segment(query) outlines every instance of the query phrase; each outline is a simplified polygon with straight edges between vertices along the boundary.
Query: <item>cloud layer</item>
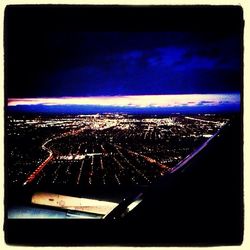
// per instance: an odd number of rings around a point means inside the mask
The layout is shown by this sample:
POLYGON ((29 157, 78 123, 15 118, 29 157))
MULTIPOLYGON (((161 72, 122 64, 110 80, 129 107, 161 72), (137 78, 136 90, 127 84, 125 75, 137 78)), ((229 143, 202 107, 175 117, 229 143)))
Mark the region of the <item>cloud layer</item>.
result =
POLYGON ((210 107, 213 106, 228 105, 239 106, 240 102, 240 95, 235 93, 231 94, 197 94, 175 95, 152 95, 130 96, 110 96, 88 97, 73 97, 51 98, 8 98, 8 106, 10 107, 22 105, 43 105, 47 106, 70 105, 88 105, 101 106, 126 107, 145 108, 149 108, 188 107, 201 107, 206 106, 210 107))
POLYGON ((241 80, 241 43, 239 34, 218 32, 93 32, 55 31, 42 33, 26 33, 22 36, 12 38, 19 42, 14 45, 12 39, 8 44, 10 53, 8 55, 8 97, 30 97, 91 96, 114 95, 149 95, 172 94, 214 93, 239 92, 241 80))

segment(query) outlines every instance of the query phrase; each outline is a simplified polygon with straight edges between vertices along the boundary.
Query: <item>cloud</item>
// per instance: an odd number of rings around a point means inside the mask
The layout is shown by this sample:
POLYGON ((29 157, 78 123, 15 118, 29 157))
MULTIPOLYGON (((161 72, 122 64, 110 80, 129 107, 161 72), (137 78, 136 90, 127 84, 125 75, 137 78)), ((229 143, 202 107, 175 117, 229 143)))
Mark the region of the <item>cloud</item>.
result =
POLYGON ((198 106, 207 106, 214 105, 223 104, 226 102, 220 101, 216 100, 218 101, 202 101, 198 102, 198 106))
POLYGON ((21 42, 14 48, 10 48, 12 52, 8 59, 7 73, 8 77, 8 97, 74 96, 125 95, 190 93, 212 93, 236 91, 240 91, 240 42, 238 37, 227 34, 180 32, 72 32, 49 32, 45 34, 36 34, 28 41, 29 36, 21 38, 21 42))
POLYGON ((153 107, 157 107, 164 108, 173 107, 192 106, 190 107, 215 105, 228 104, 239 105, 240 101, 240 97, 239 94, 192 94, 188 95, 153 95, 131 96, 110 96, 88 97, 77 97, 49 98, 8 98, 8 107, 23 105, 43 105, 47 106, 74 105, 95 105, 102 106, 125 107, 134 107, 138 108, 153 107))
POLYGON ((221 55, 220 51, 218 47, 212 47, 210 48, 201 48, 191 49, 186 52, 183 56, 183 59, 192 59, 194 57, 203 57, 207 58, 216 59, 221 56, 221 55))

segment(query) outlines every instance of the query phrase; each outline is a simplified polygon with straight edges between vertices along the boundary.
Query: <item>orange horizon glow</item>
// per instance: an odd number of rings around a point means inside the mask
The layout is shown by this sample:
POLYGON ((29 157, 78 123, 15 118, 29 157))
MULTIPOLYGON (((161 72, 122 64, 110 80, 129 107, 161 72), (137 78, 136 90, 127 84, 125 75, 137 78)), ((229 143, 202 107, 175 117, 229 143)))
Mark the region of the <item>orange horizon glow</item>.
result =
POLYGON ((44 105, 48 106, 59 105, 89 105, 106 106, 129 107, 136 107, 140 108, 151 107, 165 107, 186 106, 190 106, 190 107, 199 105, 214 106, 221 104, 240 104, 240 94, 182 94, 180 95, 147 95, 107 96, 78 97, 70 97, 48 98, 8 98, 8 106, 29 105, 44 105))

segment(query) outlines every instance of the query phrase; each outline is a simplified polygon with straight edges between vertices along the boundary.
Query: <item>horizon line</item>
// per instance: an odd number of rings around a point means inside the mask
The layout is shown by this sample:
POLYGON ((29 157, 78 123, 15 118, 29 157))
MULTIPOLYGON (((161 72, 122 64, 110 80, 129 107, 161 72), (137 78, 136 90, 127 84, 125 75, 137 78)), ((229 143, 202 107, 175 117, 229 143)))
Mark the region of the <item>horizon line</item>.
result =
POLYGON ((240 93, 221 93, 219 94, 181 94, 159 95, 130 95, 108 96, 75 97, 59 97, 51 98, 53 97, 46 98, 42 97, 36 98, 8 98, 7 107, 20 106, 32 106, 36 105, 51 106, 76 105, 87 106, 106 106, 119 107, 142 108, 147 108, 154 107, 159 108, 178 107, 187 106, 191 107, 204 106, 233 105, 240 105, 240 93))

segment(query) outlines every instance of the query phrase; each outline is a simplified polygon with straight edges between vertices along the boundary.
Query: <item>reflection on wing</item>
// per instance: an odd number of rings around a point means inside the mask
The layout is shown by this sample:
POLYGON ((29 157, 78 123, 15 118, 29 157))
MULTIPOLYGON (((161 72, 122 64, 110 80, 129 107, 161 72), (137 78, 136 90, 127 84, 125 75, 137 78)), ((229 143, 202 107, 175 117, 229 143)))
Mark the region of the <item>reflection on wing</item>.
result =
POLYGON ((108 213, 114 209, 118 204, 118 203, 104 201, 93 199, 81 198, 63 195, 51 193, 41 192, 37 192, 39 193, 35 193, 32 197, 32 202, 33 204, 49 206, 65 209, 70 210, 74 210, 84 212, 94 213, 97 214, 104 215, 108 213))

